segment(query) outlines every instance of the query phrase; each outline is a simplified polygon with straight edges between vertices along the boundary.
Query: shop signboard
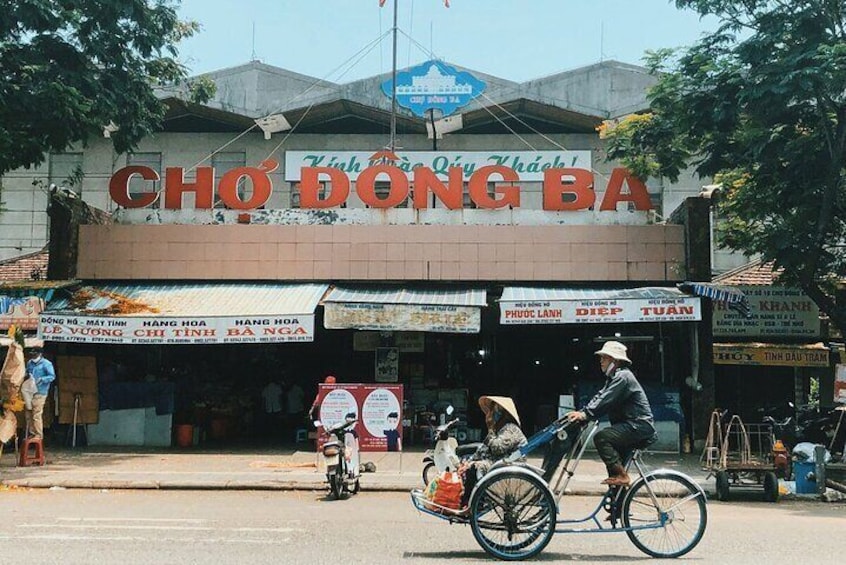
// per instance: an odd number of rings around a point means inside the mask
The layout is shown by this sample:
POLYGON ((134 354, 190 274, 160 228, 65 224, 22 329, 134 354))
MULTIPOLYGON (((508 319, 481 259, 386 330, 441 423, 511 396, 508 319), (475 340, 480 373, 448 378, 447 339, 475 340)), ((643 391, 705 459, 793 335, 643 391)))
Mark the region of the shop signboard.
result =
MULTIPOLYGON (((358 420, 354 429, 358 436, 361 452, 397 451, 401 450, 402 427, 403 386, 399 384, 319 384, 318 391, 319 418, 324 428, 330 428, 342 422, 347 414, 355 414, 358 420)), ((318 444, 318 452, 325 438, 320 434, 318 444)))
POLYGON ((338 303, 326 302, 324 306, 324 326, 328 329, 345 329, 440 332, 447 333, 476 333, 480 331, 481 317, 480 308, 475 307, 444 305, 419 305, 364 303, 338 303))
POLYGON ((678 298, 629 299, 575 300, 522 302, 500 302, 500 323, 506 325, 559 324, 580 323, 671 322, 676 321, 701 321, 700 299, 696 297, 680 297, 678 298))
POLYGON ((846 404, 846 364, 837 364, 835 368, 834 398, 835 403, 846 404))
MULTIPOLYGON (((448 179, 452 168, 460 169, 462 181, 468 181, 479 169, 489 166, 505 167, 518 173, 521 181, 543 181, 546 170, 563 168, 591 170, 592 165, 591 152, 587 150, 553 151, 502 151, 422 151, 396 152, 392 165, 401 170, 410 181, 416 168, 430 169, 439 179, 448 179)), ((355 181, 365 169, 385 160, 385 154, 368 151, 286 151, 285 156, 285 181, 301 182, 303 170, 316 167, 337 169, 343 172, 349 180, 355 181)))
POLYGON ((425 344, 425 334, 421 332, 363 331, 356 331, 353 335, 353 350, 361 352, 374 351, 381 346, 392 345, 398 348, 401 353, 420 353, 424 352, 425 344))
POLYGON ((823 346, 800 346, 761 344, 723 344, 715 343, 713 351, 713 364, 726 365, 781 366, 804 367, 829 367, 829 350, 823 346))
POLYGON ((33 330, 37 329, 38 323, 38 317, 45 307, 45 303, 42 298, 35 296, 16 296, 0 295, 0 330, 6 330, 13 325, 24 330, 33 330))
POLYGON ((314 340, 314 314, 281 317, 275 316, 228 317, 107 317, 42 314, 38 328, 38 337, 47 341, 89 343, 144 344, 215 344, 240 343, 308 342, 314 340))
POLYGON ((715 301, 713 313, 713 335, 723 337, 759 337, 776 338, 787 337, 818 338, 821 334, 820 313, 817 305, 799 289, 786 287, 754 285, 737 287, 746 295, 752 316, 748 317, 715 301))
POLYGON ((485 83, 466 71, 460 71, 440 61, 431 60, 396 74, 396 90, 392 79, 382 83, 381 88, 384 94, 389 97, 395 97, 398 104, 420 117, 429 117, 430 110, 438 110, 442 116, 449 116, 481 94, 485 88, 485 83))
MULTIPOLYGON (((285 180, 296 184, 300 209, 329 209, 344 206, 353 192, 363 204, 375 209, 390 209, 408 205, 414 209, 430 209, 438 199, 445 209, 458 210, 467 206, 463 195, 468 194, 474 207, 493 210, 521 207, 521 181, 541 182, 542 210, 560 212, 574 212, 595 209, 604 213, 615 213, 620 203, 630 204, 637 211, 647 211, 653 208, 646 185, 624 168, 613 168, 602 194, 596 192, 589 151, 530 152, 447 152, 395 153, 383 150, 375 152, 287 152, 285 180), (378 182, 387 182, 388 194, 378 193, 378 182), (491 184, 496 185, 492 194, 489 188, 491 184)), ((254 167, 238 167, 218 176, 213 167, 196 167, 193 180, 187 180, 185 167, 167 167, 161 192, 156 187, 162 176, 150 167, 131 165, 116 171, 109 181, 109 193, 113 202, 125 209, 147 208, 162 198, 162 210, 185 210, 184 197, 190 195, 195 210, 212 210, 218 201, 231 210, 253 210, 265 207, 273 194, 273 173, 280 166, 277 161, 269 159, 254 167), (130 185, 134 180, 149 183, 149 191, 130 191, 130 185), (246 181, 253 188, 248 194, 240 189, 246 181)))
POLYGON ((375 352, 375 382, 397 382, 399 378, 399 349, 395 347, 378 347, 375 352))

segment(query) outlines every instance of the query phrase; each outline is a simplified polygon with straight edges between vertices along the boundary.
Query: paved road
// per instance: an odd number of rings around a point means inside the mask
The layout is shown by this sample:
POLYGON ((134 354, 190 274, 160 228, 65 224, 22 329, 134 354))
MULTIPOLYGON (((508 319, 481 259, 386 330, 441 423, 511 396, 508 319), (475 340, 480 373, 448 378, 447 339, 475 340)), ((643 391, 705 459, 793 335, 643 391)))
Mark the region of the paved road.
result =
MULTIPOLYGON (((182 564, 279 563, 328 564, 465 563, 489 560, 475 542, 468 527, 452 525, 417 513, 402 493, 364 493, 344 501, 326 501, 320 492, 140 491, 50 490, 0 490, 0 546, 4 562, 20 564, 182 564)), ((750 501, 709 504, 709 528, 701 544, 685 559, 699 563, 838 563, 846 527, 846 505, 815 502, 785 501, 776 505, 750 501)), ((622 562, 648 560, 621 534, 597 535, 558 535, 536 561, 622 562)), ((595 499, 586 497, 565 498, 564 508, 573 512, 586 511, 595 499)))

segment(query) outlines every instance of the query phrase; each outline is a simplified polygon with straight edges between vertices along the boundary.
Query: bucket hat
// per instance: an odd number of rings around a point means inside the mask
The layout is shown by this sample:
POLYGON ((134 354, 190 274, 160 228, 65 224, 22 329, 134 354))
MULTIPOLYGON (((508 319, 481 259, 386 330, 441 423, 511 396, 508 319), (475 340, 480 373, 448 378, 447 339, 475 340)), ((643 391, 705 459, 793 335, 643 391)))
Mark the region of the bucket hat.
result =
POLYGON ((492 396, 483 396, 479 398, 479 404, 484 413, 487 414, 490 409, 492 404, 498 405, 510 415, 513 417, 518 426, 521 425, 519 416, 514 402, 510 397, 492 396))
POLYGON ((616 341, 606 341, 601 349, 595 352, 596 355, 605 355, 614 359, 624 361, 628 363, 632 363, 627 356, 627 347, 621 343, 616 341))

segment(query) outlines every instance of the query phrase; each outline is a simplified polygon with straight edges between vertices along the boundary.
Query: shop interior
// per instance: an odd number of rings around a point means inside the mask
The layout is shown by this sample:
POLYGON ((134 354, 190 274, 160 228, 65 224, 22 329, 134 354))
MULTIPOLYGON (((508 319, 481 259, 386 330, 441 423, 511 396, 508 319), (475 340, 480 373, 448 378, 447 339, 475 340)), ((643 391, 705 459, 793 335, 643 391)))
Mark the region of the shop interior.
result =
MULTIPOLYGON (((512 396, 516 401, 525 432, 532 433, 558 416, 560 395, 573 395, 573 404, 582 406, 603 383, 594 353, 607 338, 626 342, 635 372, 649 393, 657 419, 675 420, 683 430, 684 382, 690 372, 689 323, 602 325, 502 326, 494 313, 483 311, 480 334, 369 332, 324 329, 318 312, 315 341, 304 343, 190 345, 51 344, 46 355, 56 359, 59 388, 66 379, 59 356, 86 356, 95 358, 99 415, 86 414, 103 425, 103 410, 148 410, 144 421, 149 433, 138 439, 137 425, 129 426, 134 442, 153 445, 234 446, 287 445, 303 439, 303 430, 309 427, 305 411, 288 414, 286 396, 293 390, 307 412, 317 392, 317 385, 330 374, 340 383, 398 382, 404 385, 404 446, 428 446, 433 428, 451 404, 466 424, 458 429, 460 442, 483 439, 484 421, 475 401, 483 394, 512 396), (264 394, 272 382, 282 389, 280 413, 267 413, 264 394), (177 438, 190 427, 190 438, 177 438)), ((73 405, 60 407, 66 413, 73 405)))

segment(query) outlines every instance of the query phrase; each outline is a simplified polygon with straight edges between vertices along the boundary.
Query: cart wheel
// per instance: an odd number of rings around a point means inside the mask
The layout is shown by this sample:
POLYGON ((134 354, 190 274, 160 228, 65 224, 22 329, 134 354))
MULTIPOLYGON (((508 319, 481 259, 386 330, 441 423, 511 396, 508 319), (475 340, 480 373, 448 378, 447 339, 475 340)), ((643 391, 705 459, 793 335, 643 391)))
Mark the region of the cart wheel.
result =
POLYGON ((720 471, 715 474, 716 484, 716 499, 722 501, 727 501, 729 498, 729 494, 730 490, 728 473, 724 471, 720 471))
POLYGON ((470 519, 471 529, 478 543, 489 554, 501 560, 525 560, 537 555, 549 543, 555 530, 557 509, 553 495, 541 478, 527 472, 509 471, 499 473, 487 480, 478 484, 471 498, 470 519))
POLYGON ((684 555, 693 549, 700 541, 705 531, 707 523, 707 512, 705 496, 698 486, 688 478, 676 474, 656 472, 645 476, 633 484, 625 496, 622 509, 622 520, 628 536, 636 547, 650 556, 660 558, 674 558, 684 555))
POLYGON ((779 489, 778 480, 774 472, 768 472, 764 474, 763 482, 764 496, 764 500, 768 502, 778 502, 779 498, 779 489))

